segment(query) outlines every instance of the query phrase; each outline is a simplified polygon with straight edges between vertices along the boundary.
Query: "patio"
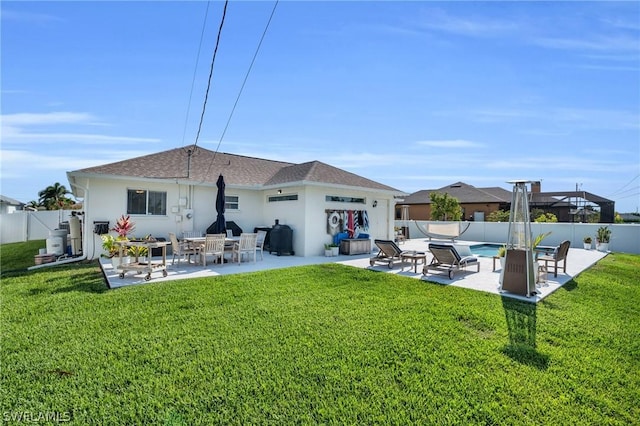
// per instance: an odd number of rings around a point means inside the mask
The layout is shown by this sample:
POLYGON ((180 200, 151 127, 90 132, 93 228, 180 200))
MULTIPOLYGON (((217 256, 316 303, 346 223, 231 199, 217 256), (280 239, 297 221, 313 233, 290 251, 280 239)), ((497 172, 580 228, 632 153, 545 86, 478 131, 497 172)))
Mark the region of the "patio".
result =
MULTIPOLYGON (((162 271, 158 269, 153 272, 150 281, 145 281, 146 272, 138 274, 134 271, 126 273, 124 278, 119 278, 118 273, 113 270, 109 259, 100 259, 100 264, 111 289, 146 283, 152 284, 170 280, 210 277, 314 264, 335 263, 382 272, 398 274, 412 278, 433 282, 501 295, 531 302, 538 302, 560 288, 574 277, 603 258, 607 253, 570 247, 567 259, 567 271, 565 275, 560 268, 556 278, 551 271, 547 275, 547 282, 537 287, 539 293, 534 296, 526 297, 506 292, 500 293, 498 286, 500 271, 499 266, 492 272, 492 257, 479 257, 480 272, 476 272, 474 267, 467 271, 458 271, 450 281, 445 273, 431 273, 423 279, 421 264, 415 274, 412 262, 395 265, 391 270, 385 265, 370 266, 369 259, 377 250, 372 254, 348 256, 342 255, 336 257, 312 256, 308 257, 290 256, 280 256, 264 253, 264 260, 243 262, 239 265, 234 263, 227 263, 223 265, 209 264, 205 267, 200 264, 189 263, 185 261, 172 265, 170 255, 167 261, 167 276, 163 277, 162 271)), ((404 250, 427 251, 428 242, 426 238, 408 239, 400 247, 404 250)), ((471 241, 460 241, 456 244, 479 244, 471 241)), ((429 253, 426 261, 431 261, 432 257, 429 253)), ((160 261, 154 257, 155 262, 160 261)))

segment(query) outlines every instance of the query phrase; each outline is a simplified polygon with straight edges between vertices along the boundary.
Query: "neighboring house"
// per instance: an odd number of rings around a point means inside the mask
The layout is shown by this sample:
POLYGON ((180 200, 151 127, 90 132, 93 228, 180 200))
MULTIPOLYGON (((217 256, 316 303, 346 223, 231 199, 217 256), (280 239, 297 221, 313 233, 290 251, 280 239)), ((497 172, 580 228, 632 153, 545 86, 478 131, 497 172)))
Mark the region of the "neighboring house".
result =
POLYGON ((499 187, 477 188, 462 182, 457 182, 452 184, 438 189, 428 190, 420 190, 404 198, 404 200, 398 203, 396 210, 396 219, 401 219, 401 205, 409 205, 409 219, 414 220, 431 220, 431 204, 430 197, 431 193, 445 193, 452 197, 457 199, 463 210, 463 219, 483 221, 491 212, 499 210, 508 210, 511 202, 512 192, 499 187))
MULTIPOLYGON (((431 220, 430 193, 445 193, 458 200, 463 210, 463 219, 482 221, 493 211, 502 210, 510 211, 512 192, 499 187, 493 187, 477 188, 462 182, 458 182, 438 189, 418 191, 406 197, 396 207, 396 219, 401 219, 402 205, 409 206, 409 218, 413 220, 431 220)), ((541 182, 536 181, 531 183, 529 206, 531 210, 536 209, 555 214, 559 222, 586 222, 589 215, 600 213, 600 223, 612 223, 614 218, 614 202, 599 196, 584 191, 554 192, 541 192, 541 182)))
POLYGON ((216 219, 215 201, 217 192, 216 181, 222 173, 226 186, 226 206, 225 219, 236 223, 246 232, 253 232, 255 228, 272 226, 276 221, 293 229, 294 254, 302 256, 320 255, 324 250, 324 244, 331 242, 333 229, 327 223, 335 212, 355 211, 367 217, 368 229, 361 229, 373 238, 390 238, 393 234, 395 197, 406 195, 399 190, 317 161, 297 164, 215 152, 199 147, 187 146, 132 159, 74 171, 66 173, 75 198, 83 198, 85 227, 83 247, 89 258, 98 257, 102 251, 99 235, 93 233, 95 223, 109 221, 110 228, 121 214, 130 214, 136 225, 134 235, 139 236, 151 235, 166 238, 169 232, 174 232, 179 236, 188 231, 204 232, 216 219))
POLYGON ((19 201, 6 196, 0 195, 0 214, 12 213, 18 210, 23 210, 25 204, 19 201))

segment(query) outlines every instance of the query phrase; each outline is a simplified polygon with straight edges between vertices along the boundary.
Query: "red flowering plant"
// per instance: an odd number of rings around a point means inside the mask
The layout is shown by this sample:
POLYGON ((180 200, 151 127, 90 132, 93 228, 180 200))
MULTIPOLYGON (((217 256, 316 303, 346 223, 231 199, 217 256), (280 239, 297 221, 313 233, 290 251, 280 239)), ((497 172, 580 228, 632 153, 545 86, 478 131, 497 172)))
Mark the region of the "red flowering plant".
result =
POLYGON ((135 228, 135 223, 131 220, 129 215, 122 215, 116 222, 115 226, 111 229, 114 231, 121 237, 127 238, 128 235, 132 233, 135 228))
MULTIPOLYGON (((103 247, 108 253, 107 257, 119 256, 120 250, 120 245, 116 242, 123 241, 129 241, 128 235, 132 233, 135 228, 135 224, 131 220, 129 215, 122 215, 116 222, 115 226, 111 230, 116 232, 119 236, 115 237, 108 235, 102 235, 103 247)), ((123 247, 123 256, 128 256, 128 247, 123 247)))

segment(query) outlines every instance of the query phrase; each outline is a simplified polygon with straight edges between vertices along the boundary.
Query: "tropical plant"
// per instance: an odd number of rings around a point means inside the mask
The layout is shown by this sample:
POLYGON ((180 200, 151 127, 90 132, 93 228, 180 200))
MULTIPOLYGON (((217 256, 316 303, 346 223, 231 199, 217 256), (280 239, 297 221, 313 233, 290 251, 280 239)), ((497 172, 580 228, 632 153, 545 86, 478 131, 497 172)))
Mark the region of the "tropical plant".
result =
POLYGON ((505 257, 506 255, 506 245, 503 245, 498 248, 497 255, 499 257, 505 257))
MULTIPOLYGON (((125 237, 119 236, 115 237, 109 234, 101 235, 102 243, 102 248, 108 253, 101 255, 109 258, 115 257, 119 257, 120 249, 120 245, 116 242, 129 240, 125 237)), ((125 245, 123 248, 123 256, 128 256, 128 249, 125 245)))
POLYGON ((135 228, 135 223, 131 220, 130 215, 125 215, 123 214, 120 218, 116 220, 116 224, 112 230, 118 233, 118 235, 125 238, 132 233, 135 228))
POLYGON ((548 236, 551 235, 552 232, 550 230, 549 232, 538 234, 532 243, 531 247, 534 249, 548 236))
POLYGON ((583 238, 583 242, 587 244, 591 244, 592 242, 592 238, 590 236, 586 236, 583 238))
POLYGON ((72 206, 75 201, 65 196, 70 193, 66 187, 57 182, 38 192, 39 198, 39 204, 43 206, 48 210, 57 210, 72 206))
POLYGON ((436 192, 430 194, 431 208, 431 220, 445 220, 443 221, 451 220, 456 221, 462 219, 462 209, 457 198, 451 197, 446 193, 441 194, 436 192))
POLYGON ((597 235, 596 237, 597 243, 610 243, 611 231, 607 226, 601 226, 597 231, 597 235))

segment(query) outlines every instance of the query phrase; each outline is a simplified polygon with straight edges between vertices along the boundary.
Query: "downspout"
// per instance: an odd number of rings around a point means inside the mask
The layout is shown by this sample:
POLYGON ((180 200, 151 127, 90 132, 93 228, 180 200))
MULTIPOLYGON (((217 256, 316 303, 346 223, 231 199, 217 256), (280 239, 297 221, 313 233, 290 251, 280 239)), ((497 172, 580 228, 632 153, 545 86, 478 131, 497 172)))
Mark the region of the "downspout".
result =
MULTIPOLYGON (((70 182, 72 186, 85 190, 84 204, 85 210, 85 215, 83 235, 83 253, 81 256, 73 258, 65 258, 57 261, 29 267, 28 270, 33 270, 42 268, 46 267, 55 266, 86 260, 88 251, 88 244, 85 243, 88 239, 88 235, 87 232, 88 222, 86 219, 86 213, 87 201, 89 193, 88 188, 83 187, 78 184, 70 182)), ((94 251, 95 249, 95 240, 94 242, 94 251)), ((94 233, 91 233, 92 238, 94 233)))

